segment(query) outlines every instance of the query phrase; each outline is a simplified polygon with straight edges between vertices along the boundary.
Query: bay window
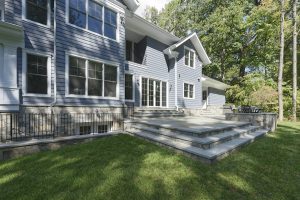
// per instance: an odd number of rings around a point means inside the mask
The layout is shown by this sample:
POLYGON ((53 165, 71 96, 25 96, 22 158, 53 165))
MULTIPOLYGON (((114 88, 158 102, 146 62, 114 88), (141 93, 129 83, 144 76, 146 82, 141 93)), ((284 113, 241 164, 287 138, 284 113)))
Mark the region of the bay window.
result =
POLYGON ((73 56, 68 56, 68 67, 69 71, 68 76, 69 81, 68 84, 68 94, 73 95, 87 97, 117 97, 118 73, 118 68, 115 66, 109 65, 99 62, 77 57, 73 56))
POLYGON ((79 27, 107 37, 116 40, 117 38, 117 13, 110 9, 92 0, 69 0, 68 15, 68 21, 69 23, 79 27))

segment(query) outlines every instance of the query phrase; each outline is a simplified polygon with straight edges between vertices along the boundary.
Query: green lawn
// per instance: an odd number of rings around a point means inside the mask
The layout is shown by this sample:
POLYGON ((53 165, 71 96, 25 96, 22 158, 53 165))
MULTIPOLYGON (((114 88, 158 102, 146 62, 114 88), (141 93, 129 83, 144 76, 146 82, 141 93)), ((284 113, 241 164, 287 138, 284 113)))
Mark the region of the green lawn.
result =
POLYGON ((88 143, 71 146, 55 151, 41 153, 0 163, 0 199, 10 200, 25 199, 35 199, 39 200, 50 199, 56 200, 63 199, 121 199, 136 200, 149 199, 153 200, 162 199, 231 199, 300 199, 300 123, 282 123, 276 133, 263 138, 235 153, 214 165, 210 166, 191 159, 137 138, 125 135, 101 139, 88 143))

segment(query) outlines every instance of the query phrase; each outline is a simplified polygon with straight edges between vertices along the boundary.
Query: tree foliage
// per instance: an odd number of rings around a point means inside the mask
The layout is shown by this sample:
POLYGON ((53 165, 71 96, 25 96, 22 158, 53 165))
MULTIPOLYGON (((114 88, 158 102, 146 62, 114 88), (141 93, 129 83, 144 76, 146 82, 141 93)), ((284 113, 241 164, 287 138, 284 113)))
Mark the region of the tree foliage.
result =
MULTIPOLYGON (((278 76, 280 25, 280 0, 177 0, 172 0, 159 15, 158 20, 158 25, 167 30, 180 37, 186 36, 188 31, 197 32, 202 43, 213 63, 203 69, 204 74, 232 85, 232 87, 227 93, 228 101, 238 104, 245 103, 249 104, 251 93, 256 92, 264 85, 272 97, 273 93, 270 88, 276 89, 278 76)), ((291 49, 292 45, 292 0, 286 0, 285 44, 284 75, 284 91, 291 86, 292 78, 292 53, 291 49)))

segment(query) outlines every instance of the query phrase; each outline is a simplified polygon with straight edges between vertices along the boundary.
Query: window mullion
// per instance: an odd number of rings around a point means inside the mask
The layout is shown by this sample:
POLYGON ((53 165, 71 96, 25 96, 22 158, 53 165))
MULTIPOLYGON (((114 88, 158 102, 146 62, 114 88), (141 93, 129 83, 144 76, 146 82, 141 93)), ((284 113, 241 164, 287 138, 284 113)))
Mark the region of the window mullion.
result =
POLYGON ((105 10, 105 8, 106 7, 102 6, 102 35, 104 35, 104 30, 105 32, 104 28, 105 26, 104 27, 105 21, 105 12, 104 14, 105 10))
POLYGON ((88 25, 89 11, 88 6, 89 0, 86 0, 85 4, 85 8, 86 14, 85 12, 86 20, 86 24, 85 29, 88 29, 89 28, 88 25))

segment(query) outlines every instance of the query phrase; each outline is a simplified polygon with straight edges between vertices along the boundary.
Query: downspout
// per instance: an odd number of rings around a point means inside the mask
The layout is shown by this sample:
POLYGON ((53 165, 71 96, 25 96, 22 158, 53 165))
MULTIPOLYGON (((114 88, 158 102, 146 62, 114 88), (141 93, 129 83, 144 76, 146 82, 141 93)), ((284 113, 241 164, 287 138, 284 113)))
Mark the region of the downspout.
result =
POLYGON ((175 67, 174 65, 175 71, 175 106, 177 111, 179 110, 178 105, 178 90, 177 92, 178 88, 178 77, 177 73, 178 75, 177 68, 177 58, 178 54, 177 57, 175 54, 174 58, 175 62, 175 67))
POLYGON ((57 82, 56 77, 56 0, 54 0, 54 18, 53 16, 54 24, 54 39, 53 58, 54 68, 53 66, 54 74, 54 97, 53 101, 50 105, 51 115, 53 112, 53 107, 56 105, 57 101, 57 85, 56 80, 57 82))

